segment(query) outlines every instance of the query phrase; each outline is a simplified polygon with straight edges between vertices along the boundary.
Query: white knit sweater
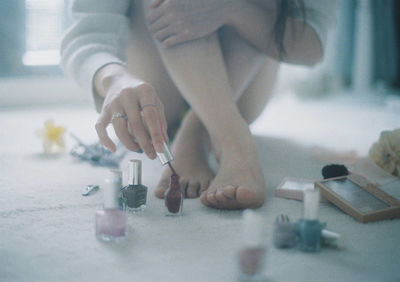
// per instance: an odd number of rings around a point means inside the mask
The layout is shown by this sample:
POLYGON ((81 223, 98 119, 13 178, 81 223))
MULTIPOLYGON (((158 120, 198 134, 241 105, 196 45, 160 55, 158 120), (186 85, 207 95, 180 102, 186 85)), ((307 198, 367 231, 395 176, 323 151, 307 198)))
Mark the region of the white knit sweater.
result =
MULTIPOLYGON (((130 37, 130 5, 133 0, 73 0, 71 7, 71 12, 73 20, 72 26, 68 29, 63 38, 61 45, 61 64, 66 73, 71 76, 83 87, 92 93, 93 87, 92 80, 96 72, 103 66, 110 63, 124 63, 125 60, 124 55, 125 49, 130 37)), ((314 29, 320 40, 324 47, 328 28, 334 17, 334 8, 335 0, 305 0, 306 15, 306 23, 314 29)), ((252 0, 259 2, 273 0, 252 0)), ((293 17, 301 17, 300 12, 293 17)))

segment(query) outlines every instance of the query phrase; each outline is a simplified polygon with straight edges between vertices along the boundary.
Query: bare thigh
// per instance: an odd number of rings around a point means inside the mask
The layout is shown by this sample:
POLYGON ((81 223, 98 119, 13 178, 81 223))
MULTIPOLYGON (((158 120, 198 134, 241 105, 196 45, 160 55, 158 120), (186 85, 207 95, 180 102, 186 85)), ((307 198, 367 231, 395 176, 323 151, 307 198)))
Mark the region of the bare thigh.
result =
MULTIPOLYGON (((278 63, 270 59, 264 54, 249 45, 243 40, 230 28, 223 28, 218 31, 227 72, 230 82, 233 94, 233 99, 238 102, 239 109, 245 119, 251 122, 260 114, 272 92, 274 87, 278 68, 278 63)), ((145 23, 143 10, 141 1, 134 1, 134 6, 132 10, 132 42, 127 50, 128 66, 131 72, 152 85, 156 90, 165 107, 166 114, 169 125, 174 124, 181 119, 182 113, 186 108, 184 100, 169 75, 164 65, 157 49, 158 48, 148 32, 145 23)))
POLYGON ((131 42, 127 49, 127 56, 128 68, 134 75, 151 84, 155 89, 159 97, 164 104, 166 116, 169 126, 173 125, 180 121, 183 112, 187 108, 184 101, 175 85, 164 66, 156 46, 147 30, 143 15, 143 10, 141 6, 141 1, 133 1, 132 14, 131 13, 132 23, 132 27, 131 42))
POLYGON ((262 112, 273 93, 277 79, 279 67, 279 63, 257 50, 239 37, 233 29, 229 28, 222 28, 219 33, 219 36, 223 53, 224 59, 234 98, 242 115, 248 123, 253 122, 262 112))

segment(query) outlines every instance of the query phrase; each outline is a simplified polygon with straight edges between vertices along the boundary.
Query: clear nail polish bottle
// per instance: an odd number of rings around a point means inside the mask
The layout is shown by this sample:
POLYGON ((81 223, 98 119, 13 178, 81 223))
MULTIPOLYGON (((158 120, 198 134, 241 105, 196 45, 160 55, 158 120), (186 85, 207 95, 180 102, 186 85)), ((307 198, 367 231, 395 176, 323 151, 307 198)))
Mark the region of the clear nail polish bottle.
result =
POLYGON ((109 179, 107 179, 104 191, 104 205, 102 210, 98 210, 95 215, 96 227, 96 237, 101 240, 108 242, 113 242, 118 241, 124 238, 127 234, 127 217, 125 213, 120 210, 119 205, 118 198, 120 193, 121 185, 121 180, 122 174, 120 170, 111 170, 111 175, 109 179))
POLYGON ((245 210, 243 213, 243 246, 239 253, 239 264, 240 270, 239 277, 239 281, 262 281, 264 278, 263 273, 265 261, 266 248, 263 243, 263 228, 262 221, 261 217, 251 210, 245 210))
POLYGON ((292 223, 287 215, 281 213, 276 219, 274 223, 273 236, 273 242, 276 248, 291 248, 297 245, 298 241, 298 228, 297 223, 292 223))
POLYGON ((320 251, 321 243, 321 233, 324 226, 318 219, 318 212, 320 196, 319 195, 319 189, 305 189, 304 192, 304 213, 303 218, 298 221, 298 229, 300 241, 300 249, 305 252, 316 252, 320 251))
POLYGON ((126 211, 131 212, 136 212, 144 210, 146 207, 147 196, 147 192, 148 188, 142 184, 142 164, 141 160, 132 159, 129 163, 129 174, 128 185, 123 188, 122 192, 122 196, 126 211))
POLYGON ((177 216, 182 215, 183 204, 183 200, 184 196, 181 190, 181 188, 179 182, 179 176, 176 174, 172 174, 170 178, 170 183, 169 187, 165 192, 164 196, 165 200, 166 211, 166 215, 173 216, 177 216))

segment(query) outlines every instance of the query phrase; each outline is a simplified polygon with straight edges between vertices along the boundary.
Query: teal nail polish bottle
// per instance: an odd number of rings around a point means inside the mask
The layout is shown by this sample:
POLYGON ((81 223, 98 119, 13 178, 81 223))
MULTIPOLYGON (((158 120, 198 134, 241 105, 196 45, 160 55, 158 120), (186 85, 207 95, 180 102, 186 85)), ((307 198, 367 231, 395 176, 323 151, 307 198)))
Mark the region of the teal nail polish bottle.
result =
POLYGON ((298 221, 298 229, 300 241, 300 249, 305 252, 316 252, 320 251, 321 245, 321 236, 322 230, 325 225, 321 223, 318 219, 318 212, 320 197, 319 193, 319 189, 308 189, 304 191, 304 213, 303 218, 298 221))

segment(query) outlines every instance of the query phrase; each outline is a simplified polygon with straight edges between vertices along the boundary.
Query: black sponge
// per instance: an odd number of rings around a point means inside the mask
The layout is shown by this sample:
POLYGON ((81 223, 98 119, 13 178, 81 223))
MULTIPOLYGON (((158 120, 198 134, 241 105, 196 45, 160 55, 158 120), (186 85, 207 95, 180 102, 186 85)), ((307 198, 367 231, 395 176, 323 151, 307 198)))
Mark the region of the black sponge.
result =
POLYGON ((349 175, 349 172, 346 166, 338 164, 329 164, 331 165, 327 165, 322 168, 322 174, 324 178, 324 179, 336 177, 349 175))

